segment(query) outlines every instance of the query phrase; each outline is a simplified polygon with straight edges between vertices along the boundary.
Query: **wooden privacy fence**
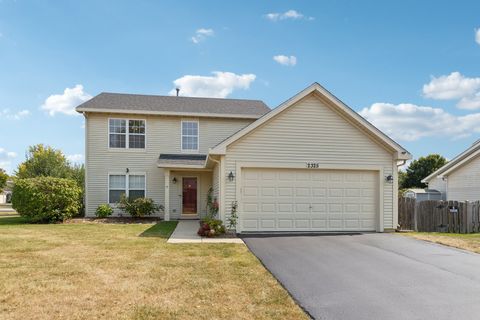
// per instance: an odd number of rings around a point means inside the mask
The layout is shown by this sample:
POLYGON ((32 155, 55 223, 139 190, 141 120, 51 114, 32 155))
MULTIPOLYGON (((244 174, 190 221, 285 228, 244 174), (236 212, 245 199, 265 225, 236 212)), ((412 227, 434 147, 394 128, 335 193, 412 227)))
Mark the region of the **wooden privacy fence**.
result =
POLYGON ((467 201, 460 202, 454 201, 428 200, 419 202, 411 198, 399 198, 399 225, 401 230, 412 230, 422 232, 439 232, 462 233, 475 233, 480 232, 480 201, 471 202, 467 201))

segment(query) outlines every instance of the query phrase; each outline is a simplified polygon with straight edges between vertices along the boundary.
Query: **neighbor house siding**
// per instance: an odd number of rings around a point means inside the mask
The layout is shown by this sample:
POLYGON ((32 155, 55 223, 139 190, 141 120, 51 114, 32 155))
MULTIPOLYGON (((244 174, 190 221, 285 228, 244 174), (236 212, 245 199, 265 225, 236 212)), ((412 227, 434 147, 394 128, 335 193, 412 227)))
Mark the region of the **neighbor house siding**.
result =
POLYGON ((442 196, 442 199, 445 200, 446 198, 446 193, 447 183, 442 178, 434 177, 430 182, 429 180, 428 187, 429 189, 433 189, 438 191, 441 192, 442 196))
POLYGON ((456 170, 450 173, 447 178, 447 200, 466 201, 464 200, 475 201, 480 200, 480 158, 476 158, 471 161, 463 165, 456 170))
MULTIPOLYGON (((180 141, 181 137, 181 120, 188 118, 157 116, 88 113, 86 119, 86 139, 87 195, 86 212, 87 216, 93 216, 97 207, 108 201, 108 173, 125 173, 127 168, 132 173, 142 172, 146 174, 146 197, 150 197, 159 204, 164 204, 164 170, 157 167, 157 161, 160 153, 181 153, 180 141), (146 120, 146 149, 108 149, 108 118, 130 118, 146 120)), ((200 131, 199 153, 206 154, 209 149, 254 120, 243 119, 195 118, 199 120, 200 131)))
MULTIPOLYGON (((393 175, 394 165, 393 154, 375 142, 365 133, 351 124, 314 95, 309 95, 252 132, 227 147, 225 175, 232 171, 236 176, 235 181, 226 181, 225 208, 226 216, 230 215, 232 202, 237 200, 236 189, 236 183, 240 183, 241 179, 236 173, 237 162, 262 162, 267 163, 273 167, 280 162, 289 163, 295 162, 301 165, 311 161, 318 162, 326 166, 374 166, 383 169, 383 176, 393 175)), ((384 228, 393 228, 394 201, 393 196, 395 183, 385 182, 382 176, 383 190, 383 222, 384 228)))

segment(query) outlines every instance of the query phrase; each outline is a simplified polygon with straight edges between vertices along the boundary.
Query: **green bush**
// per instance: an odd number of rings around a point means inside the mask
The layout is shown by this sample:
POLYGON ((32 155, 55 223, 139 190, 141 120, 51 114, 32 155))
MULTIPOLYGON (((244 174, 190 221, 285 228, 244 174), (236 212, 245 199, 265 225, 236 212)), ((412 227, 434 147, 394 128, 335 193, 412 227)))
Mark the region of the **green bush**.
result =
POLYGON ((143 217, 147 215, 150 215, 160 210, 163 211, 163 206, 155 204, 153 200, 149 198, 137 198, 133 200, 128 199, 125 195, 122 195, 119 204, 119 208, 126 213, 135 218, 138 217, 143 217))
POLYGON ((74 180, 50 177, 40 177, 36 178, 16 179, 12 192, 12 207, 22 216, 27 218, 33 222, 39 222, 48 223, 67 220, 77 214, 81 207, 80 197, 81 189, 74 180))
POLYGON ((97 207, 95 214, 98 218, 105 218, 113 214, 113 208, 108 204, 102 204, 97 207))

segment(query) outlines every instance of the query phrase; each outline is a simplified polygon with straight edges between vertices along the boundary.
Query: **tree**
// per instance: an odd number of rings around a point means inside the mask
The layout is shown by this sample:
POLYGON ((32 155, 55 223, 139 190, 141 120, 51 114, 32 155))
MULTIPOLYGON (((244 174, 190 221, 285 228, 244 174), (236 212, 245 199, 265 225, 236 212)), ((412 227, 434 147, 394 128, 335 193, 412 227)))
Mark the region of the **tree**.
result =
POLYGON ((58 150, 42 144, 29 146, 26 156, 26 161, 25 161, 19 165, 17 171, 15 172, 17 179, 22 179, 44 177, 50 177, 74 180, 81 190, 81 192, 79 200, 81 204, 80 213, 83 213, 83 200, 85 176, 85 169, 83 164, 79 165, 71 164, 67 159, 61 150, 58 150))
POLYGON ((0 169, 0 193, 3 192, 4 189, 7 184, 8 176, 5 171, 1 167, 0 169))
POLYGON ((26 161, 20 164, 16 172, 16 177, 20 179, 47 176, 61 178, 70 178, 71 175, 69 163, 63 153, 59 150, 57 150, 49 146, 45 146, 42 144, 37 144, 39 145, 30 146, 26 155, 26 161))
POLYGON ((405 176, 403 179, 399 179, 401 184, 399 188, 425 188, 426 184, 422 183, 421 180, 428 176, 435 171, 447 163, 446 159, 442 156, 438 154, 431 154, 425 157, 420 157, 419 159, 412 161, 406 170, 405 176))
MULTIPOLYGON (((399 170, 398 175, 398 187, 400 191, 404 191, 403 190, 407 176, 406 172, 403 170, 399 170)), ((403 194, 403 192, 401 192, 398 194, 403 194)))

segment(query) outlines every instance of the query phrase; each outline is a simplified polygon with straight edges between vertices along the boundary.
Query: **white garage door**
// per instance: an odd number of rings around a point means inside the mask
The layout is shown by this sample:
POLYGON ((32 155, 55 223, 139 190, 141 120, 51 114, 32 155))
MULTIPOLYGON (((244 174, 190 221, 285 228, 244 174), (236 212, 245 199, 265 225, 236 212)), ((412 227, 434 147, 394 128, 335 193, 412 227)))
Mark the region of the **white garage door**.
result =
POLYGON ((378 222, 378 173, 374 171, 332 170, 321 170, 246 168, 242 170, 242 210, 239 215, 242 231, 375 231, 378 222))

